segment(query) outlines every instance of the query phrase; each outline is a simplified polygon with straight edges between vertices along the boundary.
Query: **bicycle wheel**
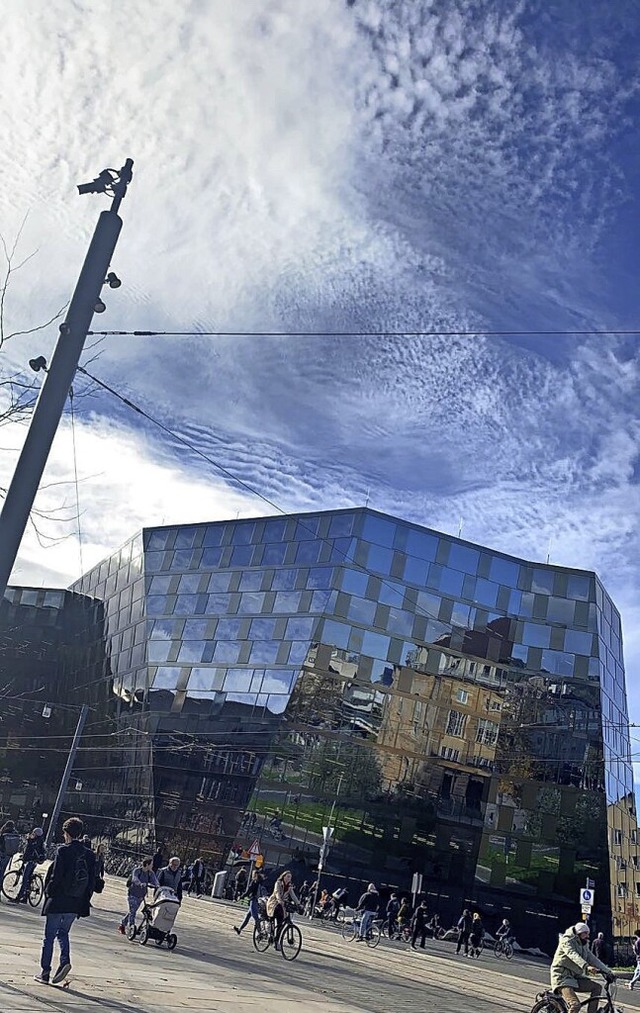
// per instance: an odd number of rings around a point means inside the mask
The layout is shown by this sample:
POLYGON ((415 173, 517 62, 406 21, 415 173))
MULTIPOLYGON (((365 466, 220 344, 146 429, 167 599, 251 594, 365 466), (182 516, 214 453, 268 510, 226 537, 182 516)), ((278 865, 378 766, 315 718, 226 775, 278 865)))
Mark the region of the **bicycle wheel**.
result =
POLYGON ((389 920, 387 917, 382 923, 380 928, 381 934, 384 938, 391 938, 389 931, 389 920))
POLYGON ((372 924, 367 932, 366 941, 367 946, 374 948, 379 944, 381 936, 380 927, 376 924, 372 924))
POLYGON ((253 932, 253 944, 255 949, 259 952, 265 952, 271 944, 272 940, 269 925, 262 921, 260 921, 255 924, 253 932))
POLYGON ((280 936, 280 950, 284 959, 290 961, 295 959, 298 955, 302 947, 302 935, 300 929, 295 924, 287 924, 284 928, 280 936))
POLYGON ((561 1006, 558 1002, 551 997, 545 997, 535 1004, 530 1013, 566 1013, 565 1007, 561 1006))
POLYGON ((514 950, 511 943, 505 943, 503 946, 504 955, 507 960, 511 960, 514 954, 514 950))
POLYGON ((348 942, 355 940, 357 929, 356 923, 352 921, 350 922, 344 922, 341 929, 342 938, 348 942))
POLYGON ((29 904, 33 907, 37 907, 40 903, 43 897, 44 887, 43 881, 41 876, 37 874, 33 874, 29 887, 28 900, 29 904))
POLYGON ((12 900, 16 900, 18 896, 22 877, 22 872, 13 870, 5 874, 2 880, 2 892, 7 899, 12 900))

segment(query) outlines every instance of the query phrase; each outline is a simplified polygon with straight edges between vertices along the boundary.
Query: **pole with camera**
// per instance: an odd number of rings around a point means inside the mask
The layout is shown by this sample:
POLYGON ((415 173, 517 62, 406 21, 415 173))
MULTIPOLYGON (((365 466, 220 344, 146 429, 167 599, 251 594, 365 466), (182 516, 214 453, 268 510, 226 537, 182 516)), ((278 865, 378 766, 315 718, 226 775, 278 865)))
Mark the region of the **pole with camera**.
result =
POLYGON ((105 169, 92 182, 78 186, 80 194, 90 193, 105 194, 112 198, 111 209, 101 212, 64 321, 59 328, 60 334, 48 369, 43 355, 29 361, 35 371, 44 370, 46 374, 23 446, 0 515, 0 601, 4 595, 50 451, 79 362, 94 313, 107 309, 100 296, 104 284, 116 289, 121 283, 118 277, 109 269, 123 223, 118 211, 132 177, 133 161, 128 158, 120 170, 105 169))

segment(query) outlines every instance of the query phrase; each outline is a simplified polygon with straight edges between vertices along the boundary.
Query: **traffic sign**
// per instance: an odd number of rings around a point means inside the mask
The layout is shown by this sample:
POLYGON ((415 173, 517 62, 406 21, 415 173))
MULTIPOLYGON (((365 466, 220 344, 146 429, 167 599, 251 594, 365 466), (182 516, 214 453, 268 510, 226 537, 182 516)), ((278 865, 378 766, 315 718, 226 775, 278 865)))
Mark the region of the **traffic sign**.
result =
POLYGON ((592 912, 592 906, 590 905, 583 905, 581 909, 581 912, 583 916, 587 916, 591 914, 592 912))
POLYGON ((253 858, 257 857, 260 853, 259 839, 255 839, 248 850, 248 854, 253 858))
POLYGON ((581 905, 590 906, 594 905, 595 899, 595 891, 590 888, 581 888, 580 891, 579 898, 581 905))

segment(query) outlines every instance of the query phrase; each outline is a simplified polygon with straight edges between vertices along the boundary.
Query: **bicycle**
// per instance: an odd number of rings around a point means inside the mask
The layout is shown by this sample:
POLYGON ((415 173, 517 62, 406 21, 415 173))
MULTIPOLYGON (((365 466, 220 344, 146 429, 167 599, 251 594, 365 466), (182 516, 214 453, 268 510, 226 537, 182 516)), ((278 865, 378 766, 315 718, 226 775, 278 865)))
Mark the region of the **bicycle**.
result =
POLYGON ((507 960, 511 960, 514 954, 514 947, 508 938, 497 939, 494 948, 494 953, 496 957, 504 956, 507 960))
MULTIPOLYGON (((19 868, 6 872, 2 879, 1 890, 4 895, 8 900, 17 901, 20 892, 22 879, 24 868, 26 863, 23 862, 19 868)), ((32 871, 29 883, 27 898, 29 904, 35 908, 40 904, 44 893, 44 883, 41 875, 32 871)))
POLYGON ((273 944, 275 949, 280 951, 285 960, 290 961, 296 959, 302 948, 303 940, 301 931, 298 926, 293 923, 290 913, 287 913, 276 937, 274 926, 274 920, 262 914, 254 926, 253 935, 253 946, 259 952, 266 952, 273 944))
MULTIPOLYGON (((353 942, 359 935, 361 922, 361 918, 354 918, 349 922, 345 922, 342 927, 341 933, 343 939, 347 942, 353 942)), ((381 931, 380 924, 375 920, 371 920, 369 924, 364 938, 368 947, 375 948, 379 944, 381 936, 381 931)))
MULTIPOLYGON (((548 990, 537 994, 535 1003, 530 1013, 567 1013, 568 1008, 564 999, 554 991, 548 990)), ((615 1005, 617 990, 617 983, 606 980, 604 991, 598 998, 597 1013, 620 1013, 619 1007, 615 1005)), ((579 1010, 586 1009, 589 1003, 593 1001, 593 997, 589 997, 580 1003, 579 1010)))

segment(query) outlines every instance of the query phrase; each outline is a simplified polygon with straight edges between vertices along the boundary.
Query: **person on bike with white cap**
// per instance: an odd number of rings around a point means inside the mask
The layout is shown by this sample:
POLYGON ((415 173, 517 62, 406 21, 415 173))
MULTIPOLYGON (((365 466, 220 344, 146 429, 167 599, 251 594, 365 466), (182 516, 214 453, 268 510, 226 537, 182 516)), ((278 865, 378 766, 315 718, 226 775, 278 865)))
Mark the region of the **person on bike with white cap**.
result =
POLYGON ((590 928, 585 922, 579 922, 560 935, 558 944, 551 966, 551 987, 560 994, 566 1002, 568 1013, 578 1013, 581 1007, 577 992, 590 993, 592 999, 587 1008, 587 1013, 597 1013, 598 999, 602 991, 599 983, 589 976, 589 971, 593 968, 601 972, 607 981, 614 982, 615 976, 609 967, 596 957, 589 947, 590 928))

